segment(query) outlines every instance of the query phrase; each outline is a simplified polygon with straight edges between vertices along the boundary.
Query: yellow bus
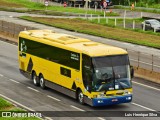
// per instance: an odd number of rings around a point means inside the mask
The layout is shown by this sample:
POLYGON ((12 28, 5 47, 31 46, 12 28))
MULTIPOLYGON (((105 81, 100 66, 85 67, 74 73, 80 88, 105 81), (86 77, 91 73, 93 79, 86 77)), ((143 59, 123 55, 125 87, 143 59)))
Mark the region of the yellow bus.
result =
POLYGON ((130 66, 129 59, 127 51, 120 48, 115 47, 96 42, 86 39, 65 34, 56 33, 50 30, 29 30, 20 32, 19 37, 19 50, 18 54, 19 60, 19 68, 21 73, 32 80, 34 85, 39 86, 42 88, 48 87, 75 98, 82 104, 86 103, 92 106, 100 106, 118 104, 123 103, 127 103, 132 101, 132 88, 131 79, 134 73, 130 66))

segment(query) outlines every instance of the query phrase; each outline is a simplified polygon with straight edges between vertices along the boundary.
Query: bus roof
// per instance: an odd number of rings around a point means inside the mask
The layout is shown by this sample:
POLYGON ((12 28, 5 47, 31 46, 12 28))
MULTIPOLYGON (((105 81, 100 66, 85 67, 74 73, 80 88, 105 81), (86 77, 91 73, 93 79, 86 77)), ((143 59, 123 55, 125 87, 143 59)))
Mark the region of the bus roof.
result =
POLYGON ((114 55, 127 54, 127 51, 117 47, 115 47, 108 45, 96 42, 91 41, 91 40, 78 37, 73 36, 71 35, 59 33, 54 32, 51 30, 27 30, 29 31, 24 31, 20 32, 19 37, 22 37, 31 40, 43 43, 54 46, 65 49, 77 52, 86 54, 93 57, 96 56, 101 56, 114 55))

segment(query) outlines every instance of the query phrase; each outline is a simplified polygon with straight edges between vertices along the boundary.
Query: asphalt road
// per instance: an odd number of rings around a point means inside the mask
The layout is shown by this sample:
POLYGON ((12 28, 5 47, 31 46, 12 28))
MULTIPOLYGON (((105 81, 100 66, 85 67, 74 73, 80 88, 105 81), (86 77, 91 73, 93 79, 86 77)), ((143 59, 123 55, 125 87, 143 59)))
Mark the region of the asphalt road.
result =
MULTIPOLYGON (((96 115, 98 111, 105 111, 107 114, 107 111, 156 111, 160 111, 160 85, 149 82, 147 82, 143 80, 138 78, 134 78, 133 81, 133 87, 134 93, 133 98, 133 102, 128 104, 123 104, 111 106, 94 108, 95 107, 91 107, 88 105, 80 105, 76 100, 69 97, 60 93, 50 89, 44 90, 40 89, 40 88, 33 85, 31 81, 24 77, 20 74, 18 69, 17 50, 17 46, 1 41, 0 42, 0 96, 7 97, 11 100, 11 99, 31 110, 40 111, 95 111, 94 114, 96 115)), ((146 118, 140 117, 136 118, 128 117, 130 118, 124 117, 120 117, 119 120, 128 120, 137 119, 144 120, 149 119, 158 120, 159 118, 154 117, 146 118)), ((104 120, 106 119, 109 120, 115 120, 118 118, 116 117, 96 117, 88 118, 90 117, 85 117, 82 119, 104 120)), ((75 120, 81 119, 83 118, 80 117, 66 117, 69 115, 65 114, 64 117, 60 118, 61 117, 54 117, 56 118, 51 117, 51 119, 59 120, 64 119, 77 119, 75 120)))

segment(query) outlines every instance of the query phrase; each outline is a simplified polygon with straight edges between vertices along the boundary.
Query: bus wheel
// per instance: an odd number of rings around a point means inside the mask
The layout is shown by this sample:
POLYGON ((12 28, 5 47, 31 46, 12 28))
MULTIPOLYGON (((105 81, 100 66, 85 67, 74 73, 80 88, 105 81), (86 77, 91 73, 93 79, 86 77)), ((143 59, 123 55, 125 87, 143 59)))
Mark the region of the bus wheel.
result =
POLYGON ((35 72, 32 72, 32 80, 34 85, 37 86, 39 85, 39 80, 38 80, 35 72))
POLYGON ((77 98, 78 96, 78 100, 80 104, 84 104, 84 96, 81 90, 79 90, 78 94, 77 98))
POLYGON ((40 75, 39 78, 40 83, 40 87, 43 89, 45 89, 45 81, 43 75, 40 75))

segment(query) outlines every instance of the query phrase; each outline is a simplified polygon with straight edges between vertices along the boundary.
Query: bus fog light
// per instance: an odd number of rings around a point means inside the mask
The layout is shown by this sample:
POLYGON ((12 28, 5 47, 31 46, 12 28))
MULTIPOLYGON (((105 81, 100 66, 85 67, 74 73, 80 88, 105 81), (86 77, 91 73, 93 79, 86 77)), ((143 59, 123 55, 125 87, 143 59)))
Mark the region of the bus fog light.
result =
POLYGON ((98 100, 98 103, 103 103, 103 100, 98 100))

